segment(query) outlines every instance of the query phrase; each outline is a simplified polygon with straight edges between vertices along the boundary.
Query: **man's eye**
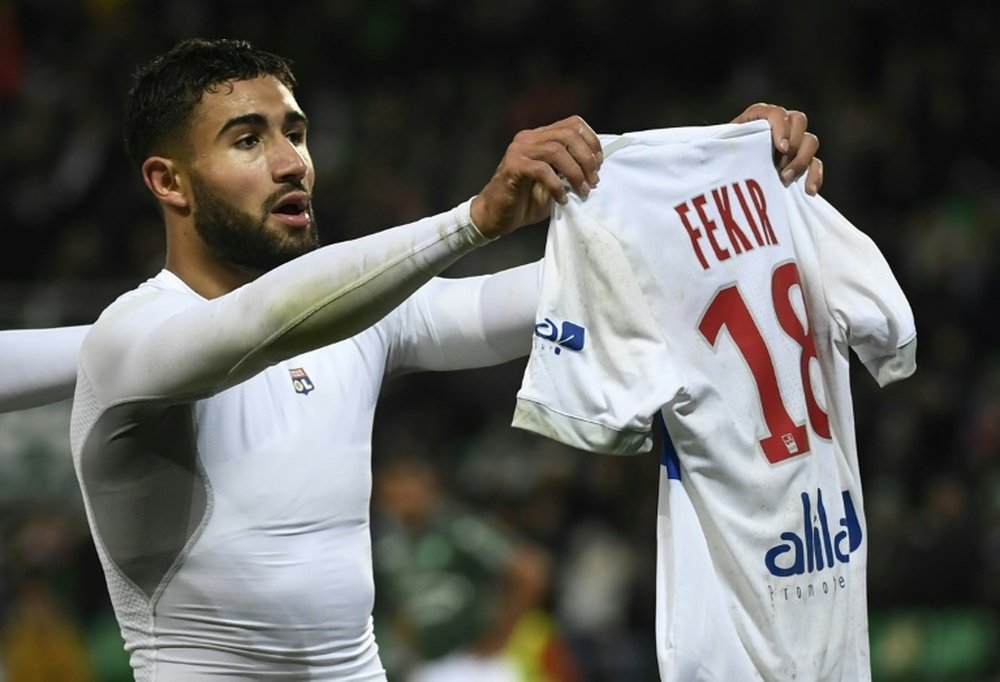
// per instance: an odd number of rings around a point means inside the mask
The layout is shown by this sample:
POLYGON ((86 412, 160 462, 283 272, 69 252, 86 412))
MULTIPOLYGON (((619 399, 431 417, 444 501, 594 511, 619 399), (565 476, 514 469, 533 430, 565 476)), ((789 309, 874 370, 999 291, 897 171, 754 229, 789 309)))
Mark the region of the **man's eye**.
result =
POLYGON ((259 140, 258 136, 252 135, 247 135, 240 138, 236 141, 235 146, 241 149, 250 149, 254 147, 258 144, 259 140))
POLYGON ((305 139, 305 131, 289 131, 286 136, 293 144, 299 145, 304 143, 305 139))

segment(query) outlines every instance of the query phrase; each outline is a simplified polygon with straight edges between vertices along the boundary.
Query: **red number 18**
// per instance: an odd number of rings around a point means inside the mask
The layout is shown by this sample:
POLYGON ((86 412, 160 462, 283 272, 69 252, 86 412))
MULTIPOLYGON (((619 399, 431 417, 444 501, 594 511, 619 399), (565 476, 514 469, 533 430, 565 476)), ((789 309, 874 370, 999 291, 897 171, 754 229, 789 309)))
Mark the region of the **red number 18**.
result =
MULTIPOLYGON (((722 328, 726 326, 732 339, 747 362, 756 384, 768 435, 759 441, 765 456, 772 464, 809 452, 809 439, 804 425, 794 423, 786 408, 781 395, 770 351, 741 294, 735 285, 731 285, 718 292, 704 313, 699 329, 708 342, 715 346, 722 328)), ((801 285, 796 265, 790 262, 780 266, 773 272, 771 291, 776 318, 782 329, 801 349, 800 369, 809 420, 814 432, 822 438, 830 438, 829 419, 816 401, 809 372, 809 361, 816 356, 816 348, 808 326, 808 315, 805 328, 792 307, 789 293, 793 285, 801 285)))

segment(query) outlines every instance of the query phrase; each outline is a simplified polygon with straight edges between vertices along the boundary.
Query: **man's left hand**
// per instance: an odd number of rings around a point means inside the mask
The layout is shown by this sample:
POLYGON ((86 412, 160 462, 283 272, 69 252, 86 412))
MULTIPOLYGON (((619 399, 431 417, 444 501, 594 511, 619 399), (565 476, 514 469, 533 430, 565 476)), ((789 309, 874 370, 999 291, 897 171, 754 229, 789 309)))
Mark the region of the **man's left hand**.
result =
POLYGON ((775 150, 775 162, 783 181, 787 184, 806 173, 806 192, 811 195, 817 194, 823 182, 823 163, 816 155, 819 145, 819 141, 816 135, 807 131, 807 117, 803 112, 785 109, 781 106, 763 103, 756 103, 747 108, 744 112, 734 119, 733 123, 742 123, 757 120, 766 120, 770 123, 775 150))

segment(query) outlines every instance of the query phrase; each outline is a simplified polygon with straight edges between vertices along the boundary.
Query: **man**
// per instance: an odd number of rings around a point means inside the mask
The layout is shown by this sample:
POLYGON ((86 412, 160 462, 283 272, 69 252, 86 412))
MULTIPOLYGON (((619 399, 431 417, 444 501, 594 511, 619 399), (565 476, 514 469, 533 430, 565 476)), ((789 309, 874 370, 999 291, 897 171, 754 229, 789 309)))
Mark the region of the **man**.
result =
MULTIPOLYGON (((127 147, 162 212, 167 234, 166 269, 105 310, 81 345, 72 420, 73 456, 98 552, 137 680, 194 680, 202 677, 369 680, 385 679, 372 634, 372 572, 368 520, 371 424, 382 378, 415 369, 454 369, 499 363, 526 354, 539 282, 536 265, 466 280, 431 279, 454 260, 485 242, 546 217, 551 201, 565 203, 569 189, 584 197, 597 182, 602 150, 594 133, 578 116, 515 136, 491 180, 474 198, 446 213, 364 238, 319 249, 310 197, 314 179, 306 144, 308 122, 292 95, 294 80, 284 60, 235 41, 184 41, 140 70, 129 98, 126 121, 127 147)), ((768 118, 774 128, 779 168, 819 186, 823 174, 803 115, 756 104, 742 118, 768 118)))
POLYGON ((372 529, 377 600, 376 629, 382 628, 380 638, 383 659, 386 646, 385 636, 396 643, 398 667, 393 676, 413 682, 475 679, 480 681, 517 682, 523 678, 516 661, 504 651, 518 622, 542 607, 542 600, 548 588, 549 574, 547 557, 531 543, 517 537, 487 516, 467 509, 449 493, 434 465, 422 456, 394 454, 377 466, 372 529))

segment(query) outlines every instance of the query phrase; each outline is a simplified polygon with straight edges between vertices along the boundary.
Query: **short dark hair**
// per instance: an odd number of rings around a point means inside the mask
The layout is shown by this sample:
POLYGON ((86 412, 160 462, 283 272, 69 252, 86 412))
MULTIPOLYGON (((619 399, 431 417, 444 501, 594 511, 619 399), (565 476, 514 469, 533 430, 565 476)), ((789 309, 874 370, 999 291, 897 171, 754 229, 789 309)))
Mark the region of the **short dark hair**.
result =
POLYGON ((138 69, 133 76, 133 83, 126 100, 124 130, 126 152, 138 169, 151 154, 172 152, 172 138, 181 134, 190 121, 192 113, 204 94, 223 84, 265 76, 272 76, 292 90, 297 85, 288 59, 254 48, 248 41, 229 39, 210 39, 194 38, 183 41, 138 69))

